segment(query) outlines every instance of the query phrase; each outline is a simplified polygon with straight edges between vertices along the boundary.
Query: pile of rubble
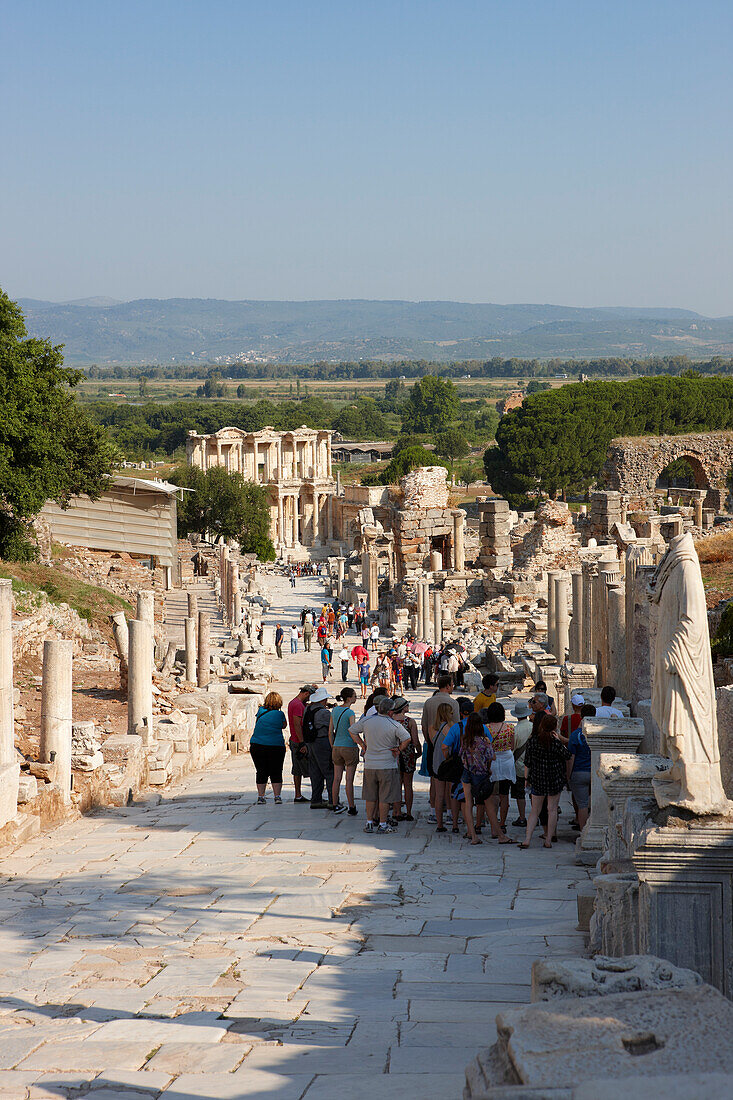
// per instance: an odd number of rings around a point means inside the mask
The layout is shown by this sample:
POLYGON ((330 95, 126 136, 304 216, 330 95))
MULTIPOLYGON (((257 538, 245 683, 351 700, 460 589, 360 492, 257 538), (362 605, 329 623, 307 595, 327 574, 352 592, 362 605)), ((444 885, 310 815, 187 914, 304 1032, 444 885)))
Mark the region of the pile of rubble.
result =
POLYGON ((580 535, 575 527, 572 514, 566 503, 554 501, 545 501, 535 510, 533 522, 528 530, 518 526, 512 531, 514 563, 514 568, 536 573, 553 569, 570 569, 579 566, 580 535))

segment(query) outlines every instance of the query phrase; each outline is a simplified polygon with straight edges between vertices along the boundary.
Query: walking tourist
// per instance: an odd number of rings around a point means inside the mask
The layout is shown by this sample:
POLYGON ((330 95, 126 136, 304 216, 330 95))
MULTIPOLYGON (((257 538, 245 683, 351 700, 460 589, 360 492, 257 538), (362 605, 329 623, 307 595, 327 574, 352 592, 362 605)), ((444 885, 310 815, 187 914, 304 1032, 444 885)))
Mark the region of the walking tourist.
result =
POLYGON ((369 631, 369 635, 372 651, 377 651, 379 640, 379 626, 378 622, 374 622, 371 626, 369 631))
POLYGON ((494 784, 493 795, 498 800, 500 828, 505 834, 509 807, 509 798, 511 787, 516 781, 516 768, 514 754, 514 727, 506 721, 505 707, 500 703, 495 701, 481 713, 482 719, 485 713, 486 726, 492 741, 492 746, 495 754, 491 767, 491 777, 494 784))
POLYGON ((359 666, 359 678, 361 693, 361 698, 364 699, 367 697, 371 674, 371 669, 368 656, 363 658, 359 666))
POLYGON ((596 717, 601 718, 619 718, 623 717, 622 712, 617 708, 612 705, 616 698, 617 693, 614 687, 607 685, 602 688, 601 693, 601 705, 596 708, 596 717))
POLYGON ((306 612, 303 624, 303 639, 305 652, 310 652, 311 648, 313 629, 313 614, 309 611, 306 612))
POLYGON ((282 710, 283 698, 276 692, 269 692, 265 698, 264 704, 259 707, 250 741, 250 754, 256 770, 256 783, 258 794, 257 804, 266 804, 266 789, 268 781, 271 782, 275 804, 281 804, 282 775, 285 752, 285 745, 283 731, 287 723, 282 710))
POLYGON ((569 756, 567 764, 567 776, 576 814, 576 820, 573 827, 582 830, 587 822, 589 814, 591 783, 591 752, 583 732, 582 723, 583 718, 597 716, 597 709, 591 704, 583 704, 580 713, 580 722, 570 735, 567 749, 569 756))
POLYGON ((342 682, 346 683, 348 679, 350 654, 345 643, 339 653, 339 658, 341 665, 341 670, 342 682))
POLYGON ((459 781, 463 771, 460 761, 456 761, 452 770, 442 754, 443 743, 448 732, 454 723, 454 712, 451 704, 454 700, 450 699, 439 703, 435 716, 428 730, 428 738, 424 750, 427 756, 429 747, 430 761, 429 770, 434 801, 434 817, 436 825, 436 832, 441 833, 447 832, 443 822, 444 805, 450 809, 452 820, 452 831, 457 834, 459 830, 458 822, 459 808, 457 800, 452 797, 452 790, 455 783, 459 781))
POLYGON ((276 626, 275 637, 275 646, 277 658, 282 660, 283 656, 282 651, 282 646, 284 638, 284 631, 279 621, 276 626))
POLYGON ((331 802, 335 813, 339 814, 347 811, 350 816, 356 816, 357 812, 354 796, 354 779, 359 760, 359 750, 365 748, 364 742, 358 733, 352 734, 351 729, 356 720, 353 706, 356 700, 356 692, 351 688, 343 688, 337 699, 337 704, 332 711, 332 724, 333 734, 332 757, 334 772, 331 802), (340 784, 345 772, 345 789, 348 808, 340 802, 340 784))
POLYGON ((293 624, 290 629, 290 649, 291 655, 298 653, 298 642, 300 634, 297 624, 293 624))
POLYGON ((323 683, 326 683, 330 675, 332 665, 333 651, 327 639, 322 646, 320 658, 321 662, 323 683))
POLYGON ((326 704, 329 697, 327 689, 322 685, 311 694, 303 718, 303 738, 308 747, 308 762, 311 787, 311 809, 333 808, 332 802, 324 800, 324 793, 330 801, 333 784, 332 737, 332 715, 326 704))
POLYGON ((532 733, 532 723, 529 717, 530 713, 529 705, 522 699, 514 705, 513 715, 517 720, 514 727, 514 754, 516 774, 516 778, 511 790, 511 797, 515 799, 517 805, 518 817, 511 824, 516 827, 526 827, 526 793, 524 767, 524 757, 527 743, 532 733))
POLYGON ((544 848, 551 848, 557 824, 557 814, 560 795, 567 781, 567 769, 568 751, 557 735, 557 717, 545 714, 540 718, 527 744, 524 757, 525 773, 531 791, 531 808, 527 823, 525 840, 519 847, 525 849, 529 847, 534 829, 539 818, 543 802, 547 797, 548 821, 545 829, 544 848))
POLYGON ((299 803, 308 801, 301 792, 302 778, 309 776, 308 765, 308 750, 303 740, 302 721, 306 705, 315 688, 311 683, 302 686, 298 693, 288 704, 288 721, 290 733, 289 744, 291 755, 291 771, 293 778, 295 793, 294 802, 299 803))

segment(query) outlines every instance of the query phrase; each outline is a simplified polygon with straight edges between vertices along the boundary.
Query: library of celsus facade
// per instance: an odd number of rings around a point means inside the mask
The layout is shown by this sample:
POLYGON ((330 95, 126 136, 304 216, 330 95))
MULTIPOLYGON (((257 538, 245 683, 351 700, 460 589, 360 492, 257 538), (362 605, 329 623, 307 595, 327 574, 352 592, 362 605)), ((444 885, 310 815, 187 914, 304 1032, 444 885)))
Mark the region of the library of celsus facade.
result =
POLYGON ((252 433, 235 427, 225 427, 214 433, 202 435, 190 430, 187 442, 187 462, 204 470, 220 466, 231 472, 239 472, 247 479, 267 487, 270 499, 270 518, 271 538, 277 548, 290 549, 325 546, 334 539, 333 497, 338 487, 332 475, 331 432, 302 427, 293 431, 279 432, 270 427, 252 433))

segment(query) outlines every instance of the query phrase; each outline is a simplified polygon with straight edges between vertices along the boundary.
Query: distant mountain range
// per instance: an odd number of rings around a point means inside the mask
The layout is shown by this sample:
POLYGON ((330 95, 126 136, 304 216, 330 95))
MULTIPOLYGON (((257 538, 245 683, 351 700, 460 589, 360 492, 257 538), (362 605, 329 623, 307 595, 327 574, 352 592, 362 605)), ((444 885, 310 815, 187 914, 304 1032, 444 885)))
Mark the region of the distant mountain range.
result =
POLYGON ((282 362, 372 359, 424 359, 444 361, 500 357, 589 357, 685 354, 695 358, 733 354, 733 317, 709 318, 685 309, 583 308, 535 304, 503 305, 432 301, 421 302, 354 300, 285 302, 202 299, 149 299, 121 302, 102 296, 60 303, 20 298, 30 333, 64 345, 67 362, 77 364, 208 362, 258 358, 282 362))

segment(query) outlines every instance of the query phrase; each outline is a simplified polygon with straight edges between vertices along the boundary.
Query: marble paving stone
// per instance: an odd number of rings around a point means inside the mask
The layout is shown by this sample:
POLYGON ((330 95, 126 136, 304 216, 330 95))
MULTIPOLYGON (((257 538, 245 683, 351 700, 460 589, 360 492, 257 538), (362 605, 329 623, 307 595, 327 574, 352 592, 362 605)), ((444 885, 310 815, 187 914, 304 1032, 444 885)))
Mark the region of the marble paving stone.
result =
POLYGON ((230 1043, 208 1044, 175 1042, 163 1044, 145 1066, 145 1071, 158 1071, 176 1076, 185 1073, 219 1073, 232 1072, 252 1050, 251 1045, 230 1043))
POLYGON ((182 1074, 162 1093, 165 1100, 257 1100, 299 1100, 305 1093, 314 1076, 305 1074, 285 1075, 257 1070, 248 1071, 244 1066, 232 1073, 226 1074, 182 1074))
POLYGON ((73 1071, 98 1073, 106 1067, 133 1070, 140 1068, 154 1045, 152 1041, 122 1042, 87 1039, 82 1042, 73 1040, 47 1041, 25 1058, 18 1068, 41 1071, 73 1071))
POLYGON ((304 1096, 304 1100, 343 1100, 347 1097, 351 1100, 374 1100, 376 1095, 381 1100, 407 1100, 408 1095, 423 1100, 452 1100, 461 1096, 465 1082, 465 1071, 456 1071, 452 1073, 416 1073, 409 1078, 409 1094, 406 1077, 402 1074, 386 1075, 377 1081, 372 1075, 352 1074, 320 1076, 315 1079, 304 1096))

